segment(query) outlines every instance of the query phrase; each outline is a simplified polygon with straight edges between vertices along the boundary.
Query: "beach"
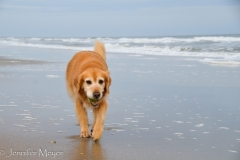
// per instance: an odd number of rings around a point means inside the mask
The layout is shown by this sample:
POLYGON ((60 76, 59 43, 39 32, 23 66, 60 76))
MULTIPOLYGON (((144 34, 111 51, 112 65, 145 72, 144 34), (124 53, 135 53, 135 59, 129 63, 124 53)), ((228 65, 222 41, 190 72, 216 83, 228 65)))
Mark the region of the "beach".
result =
MULTIPOLYGON (((127 159, 132 160, 136 159, 199 160, 205 159, 232 160, 238 160, 240 156, 240 69, 238 63, 209 63, 205 57, 151 55, 107 52, 107 61, 112 79, 112 83, 108 99, 109 105, 104 125, 104 132, 102 138, 96 142, 91 139, 80 138, 80 131, 73 104, 67 93, 65 82, 65 70, 68 62, 77 51, 71 50, 22 46, 9 47, 2 44, 0 58, 0 159, 8 160, 17 159, 69 159, 74 160, 81 159, 116 160, 127 159)), ((89 111, 90 125, 94 119, 89 111)))

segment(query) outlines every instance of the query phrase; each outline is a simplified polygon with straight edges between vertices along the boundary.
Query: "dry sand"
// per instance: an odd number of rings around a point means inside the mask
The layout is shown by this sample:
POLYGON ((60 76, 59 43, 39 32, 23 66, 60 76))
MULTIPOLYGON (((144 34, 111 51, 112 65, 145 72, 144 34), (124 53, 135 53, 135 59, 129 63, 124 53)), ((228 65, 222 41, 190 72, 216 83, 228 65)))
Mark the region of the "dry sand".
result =
MULTIPOLYGON (((72 55, 68 54, 62 54, 63 58, 56 58, 60 63, 42 63, 46 60, 50 59, 54 61, 54 58, 48 58, 37 61, 6 60, 5 58, 0 58, 0 159, 10 160, 15 159, 67 159, 76 160, 81 159, 98 160, 147 159, 186 160, 215 159, 222 160, 239 159, 240 149, 240 71, 240 67, 210 66, 194 60, 171 57, 140 56, 108 54, 108 62, 113 81, 109 98, 109 109, 106 117, 104 134, 100 141, 94 142, 90 139, 83 139, 79 137, 79 127, 76 119, 73 105, 66 92, 64 76, 66 64, 72 55), (17 64, 9 61, 19 61, 18 66, 17 64)), ((89 112, 90 123, 93 117, 89 112)))

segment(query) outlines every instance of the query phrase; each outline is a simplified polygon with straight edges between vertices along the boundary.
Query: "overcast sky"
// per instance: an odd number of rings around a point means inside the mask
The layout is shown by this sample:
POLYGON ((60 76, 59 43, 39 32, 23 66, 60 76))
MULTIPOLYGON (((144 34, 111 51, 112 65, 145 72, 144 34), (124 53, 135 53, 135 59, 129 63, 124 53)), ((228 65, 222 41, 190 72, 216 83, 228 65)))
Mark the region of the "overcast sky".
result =
POLYGON ((163 36, 186 35, 204 35, 227 34, 240 34, 240 0, 0 0, 0 37, 113 37, 118 36, 122 37, 131 36, 163 36))

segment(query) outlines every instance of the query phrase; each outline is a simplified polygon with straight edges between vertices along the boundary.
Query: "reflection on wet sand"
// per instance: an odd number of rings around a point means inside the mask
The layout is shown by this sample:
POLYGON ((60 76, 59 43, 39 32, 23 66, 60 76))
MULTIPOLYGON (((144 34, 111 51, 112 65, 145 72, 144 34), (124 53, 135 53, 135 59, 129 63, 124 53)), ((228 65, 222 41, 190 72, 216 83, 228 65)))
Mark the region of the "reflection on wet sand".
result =
POLYGON ((87 159, 85 160, 92 159, 105 160, 106 158, 106 156, 102 149, 102 147, 100 141, 95 142, 90 138, 82 138, 78 135, 74 136, 70 136, 69 138, 74 140, 75 141, 71 141, 72 145, 71 151, 68 153, 72 154, 67 156, 68 157, 72 157, 69 159, 73 160, 77 160, 81 159, 82 160, 87 159))

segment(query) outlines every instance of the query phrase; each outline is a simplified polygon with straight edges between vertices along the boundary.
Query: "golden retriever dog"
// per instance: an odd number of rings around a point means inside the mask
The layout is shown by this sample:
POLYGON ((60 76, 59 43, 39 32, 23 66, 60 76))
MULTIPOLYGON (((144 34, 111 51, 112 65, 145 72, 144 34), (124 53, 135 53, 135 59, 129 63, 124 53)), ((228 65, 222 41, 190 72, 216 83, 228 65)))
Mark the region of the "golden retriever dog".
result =
POLYGON ((106 63, 106 56, 104 44, 96 40, 94 51, 84 51, 76 53, 73 57, 68 64, 66 71, 66 80, 68 92, 75 104, 76 114, 81 128, 81 132, 80 136, 84 138, 88 138, 92 136, 93 140, 96 141, 100 139, 102 135, 104 122, 105 117, 108 106, 107 100, 106 100, 109 93, 109 87, 111 83, 110 73, 109 73, 107 64, 106 63), (91 132, 91 136, 89 131, 88 124, 89 124, 88 119, 87 109, 92 109, 94 118, 92 127, 91 132))

